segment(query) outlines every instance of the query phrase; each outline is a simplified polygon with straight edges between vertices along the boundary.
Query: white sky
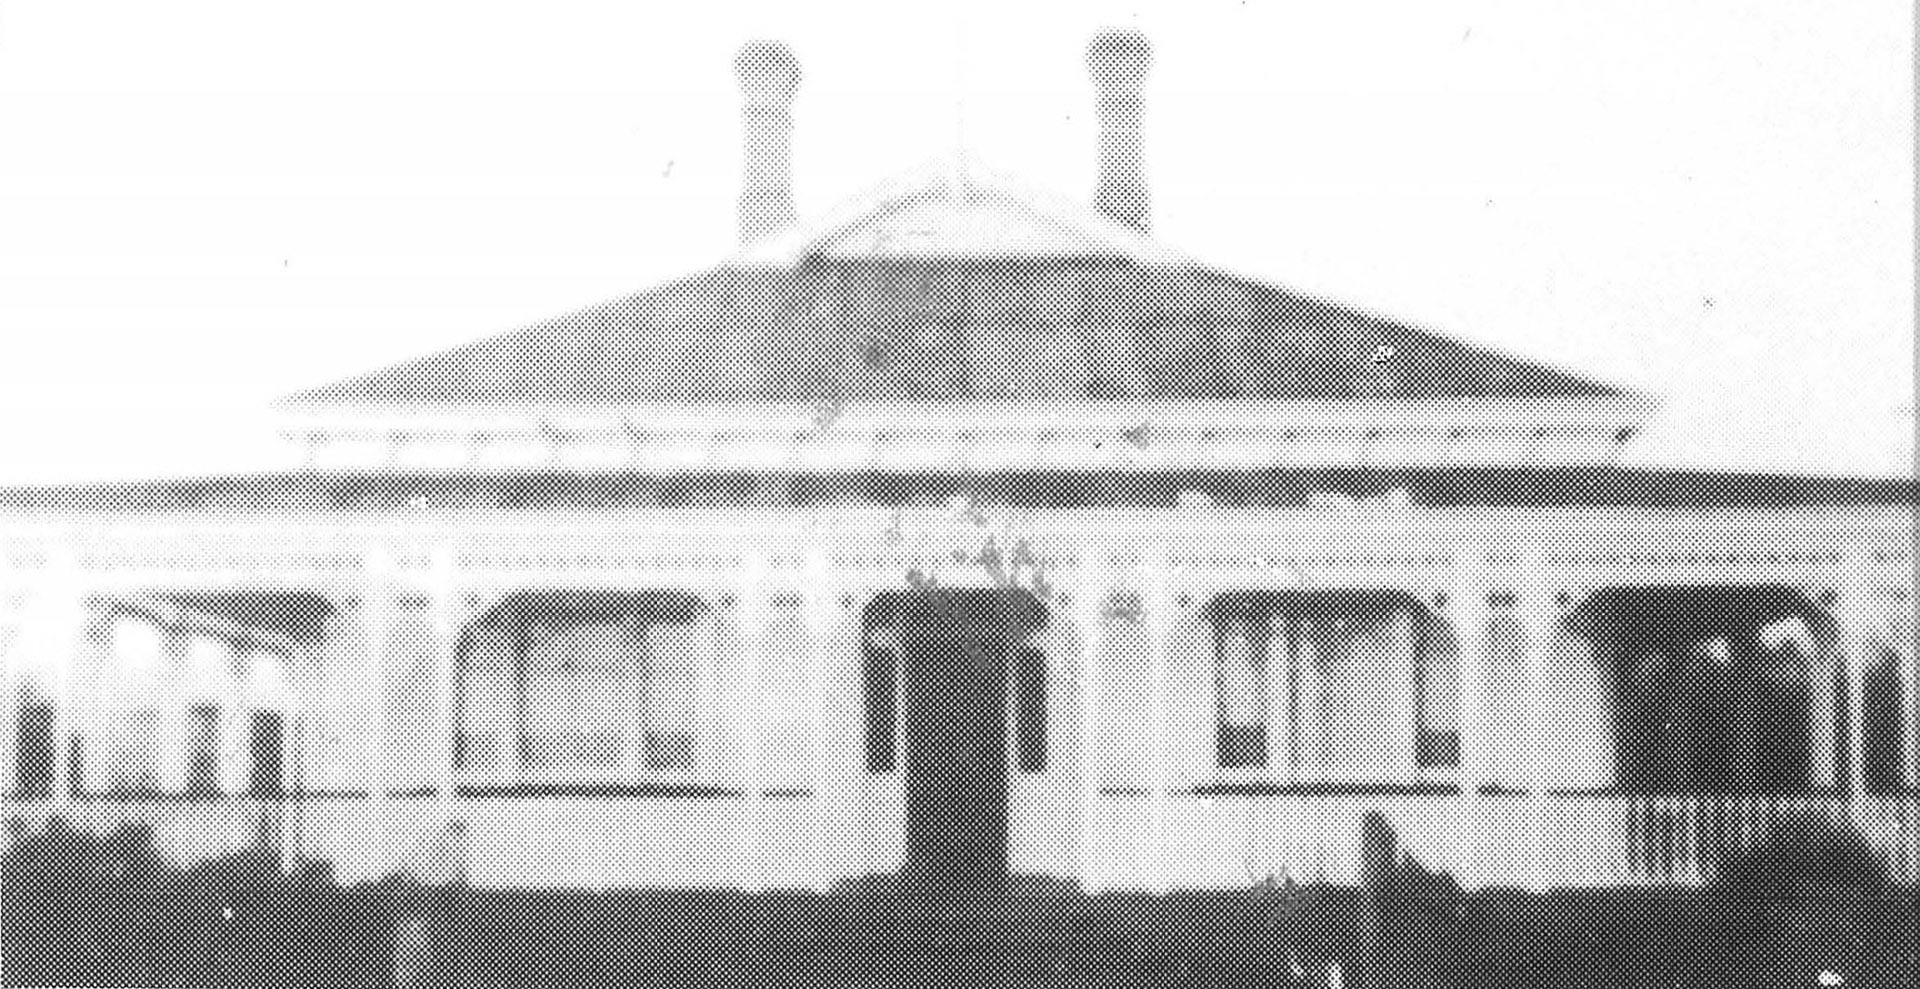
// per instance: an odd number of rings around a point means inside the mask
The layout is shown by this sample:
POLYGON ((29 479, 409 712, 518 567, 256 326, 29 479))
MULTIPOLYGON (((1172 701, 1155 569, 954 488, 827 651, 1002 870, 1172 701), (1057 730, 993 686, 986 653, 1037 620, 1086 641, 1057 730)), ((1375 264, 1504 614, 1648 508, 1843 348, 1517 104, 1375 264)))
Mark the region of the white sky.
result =
MULTIPOLYGON (((1157 235, 1192 256, 1667 396, 1664 453, 1701 462, 1822 454, 1913 402, 1913 13, 1900 2, 1323 3, 950 3, 918 14, 893 3, 678 3, 181 0, 0 0, 0 481, 220 469, 259 454, 266 401, 297 389, 514 327, 712 264, 732 248, 740 124, 730 55, 748 37, 786 38, 804 63, 795 148, 798 207, 813 213, 963 141, 986 164, 1073 196, 1091 191, 1094 135, 1081 47, 1096 26, 1137 23, 1156 41, 1145 132, 1157 235)), ((1840 458, 1895 463, 1879 445, 1840 458)))

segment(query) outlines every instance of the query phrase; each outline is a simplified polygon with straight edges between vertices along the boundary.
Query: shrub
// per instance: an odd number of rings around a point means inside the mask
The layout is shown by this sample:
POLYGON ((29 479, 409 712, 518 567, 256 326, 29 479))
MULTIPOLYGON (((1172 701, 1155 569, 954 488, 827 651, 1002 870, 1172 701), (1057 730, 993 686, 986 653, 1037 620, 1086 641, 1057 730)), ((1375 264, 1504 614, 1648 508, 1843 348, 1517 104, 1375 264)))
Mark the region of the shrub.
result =
POLYGON ((339 888, 328 864, 305 860, 290 874, 282 871, 277 850, 257 844, 183 870, 169 865, 158 854, 150 825, 126 823, 104 836, 92 835, 58 816, 37 832, 10 820, 11 844, 0 866, 6 891, 0 938, 7 967, 0 977, 7 984, 123 985, 196 985, 325 982, 329 984, 383 982, 391 955, 381 955, 385 919, 381 897, 368 891, 339 888))

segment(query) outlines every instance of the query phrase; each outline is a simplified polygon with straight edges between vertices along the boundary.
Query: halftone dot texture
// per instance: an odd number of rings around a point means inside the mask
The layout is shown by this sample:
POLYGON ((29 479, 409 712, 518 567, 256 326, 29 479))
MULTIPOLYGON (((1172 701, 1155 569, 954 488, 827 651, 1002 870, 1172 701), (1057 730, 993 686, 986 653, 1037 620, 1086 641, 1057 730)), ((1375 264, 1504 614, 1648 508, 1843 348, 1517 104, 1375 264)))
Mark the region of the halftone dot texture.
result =
POLYGON ((368 417, 326 442, 372 452, 286 474, 0 490, 0 652, 7 660, 0 754, 12 800, 5 856, 4 982, 75 984, 1262 984, 1914 984, 1914 881, 1920 870, 1910 482, 1615 467, 1602 453, 1545 456, 1562 431, 1588 429, 1612 450, 1639 426, 1628 390, 1191 260, 1154 240, 1142 124, 1154 48, 1138 31, 1102 31, 1084 52, 1099 128, 1092 208, 1059 202, 960 156, 890 182, 839 215, 802 223, 793 209, 791 136, 801 63, 783 43, 751 42, 737 53, 744 149, 736 258, 670 284, 288 398, 292 413, 368 417), (938 452, 978 428, 1037 452, 985 468, 938 452), (1462 458, 1365 454, 1403 432, 1431 437, 1462 458), (424 467, 399 454, 444 439, 456 456, 424 467), (595 467, 569 462, 571 450, 631 443, 595 467), (1590 409, 1591 421, 1526 419, 1540 409, 1590 409), (809 455, 863 429, 845 457, 809 455))

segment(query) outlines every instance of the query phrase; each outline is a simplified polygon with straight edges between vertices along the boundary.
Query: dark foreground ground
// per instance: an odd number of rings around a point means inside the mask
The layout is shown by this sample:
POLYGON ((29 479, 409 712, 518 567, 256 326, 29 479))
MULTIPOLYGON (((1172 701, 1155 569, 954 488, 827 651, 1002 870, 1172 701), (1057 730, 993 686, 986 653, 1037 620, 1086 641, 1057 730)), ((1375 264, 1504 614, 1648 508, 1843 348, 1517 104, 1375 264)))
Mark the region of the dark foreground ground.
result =
POLYGON ((1916 897, 1840 867, 1792 878, 1734 872, 1709 888, 1462 893, 1441 877, 1385 878, 1368 889, 1264 886, 1232 892, 1086 896, 1043 880, 1021 880, 999 894, 961 894, 949 886, 876 877, 827 893, 693 890, 586 893, 433 889, 397 882, 341 887, 318 865, 285 877, 266 854, 244 853, 188 871, 166 870, 143 850, 137 833, 101 840, 54 832, 19 841, 5 863, 3 973, 7 985, 435 985, 590 984, 806 986, 1178 985, 1325 986, 1336 962, 1344 985, 1813 986, 1829 971, 1849 986, 1915 986, 1916 897))

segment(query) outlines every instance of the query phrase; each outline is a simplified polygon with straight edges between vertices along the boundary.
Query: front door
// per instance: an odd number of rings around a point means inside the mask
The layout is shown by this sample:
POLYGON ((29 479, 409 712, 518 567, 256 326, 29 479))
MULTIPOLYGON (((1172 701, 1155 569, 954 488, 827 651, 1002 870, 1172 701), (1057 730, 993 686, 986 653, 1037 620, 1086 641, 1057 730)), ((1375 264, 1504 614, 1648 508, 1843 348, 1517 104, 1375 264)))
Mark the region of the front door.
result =
POLYGON ((898 601, 900 659, 901 748, 905 805, 905 874, 947 886, 995 885, 1005 880, 1009 872, 1008 807, 1010 674, 1027 650, 1025 642, 1045 620, 1044 606, 1023 590, 927 588, 905 593, 898 601))

